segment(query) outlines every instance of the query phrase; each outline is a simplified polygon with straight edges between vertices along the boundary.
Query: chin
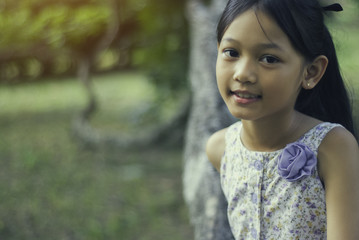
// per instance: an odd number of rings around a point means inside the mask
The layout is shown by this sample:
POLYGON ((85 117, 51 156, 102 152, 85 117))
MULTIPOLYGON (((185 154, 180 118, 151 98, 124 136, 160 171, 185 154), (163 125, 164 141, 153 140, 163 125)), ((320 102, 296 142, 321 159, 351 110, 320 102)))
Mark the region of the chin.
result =
POLYGON ((254 114, 248 114, 250 113, 247 114, 242 111, 233 111, 229 110, 232 116, 240 120, 255 120, 259 117, 257 116, 252 115, 254 114))

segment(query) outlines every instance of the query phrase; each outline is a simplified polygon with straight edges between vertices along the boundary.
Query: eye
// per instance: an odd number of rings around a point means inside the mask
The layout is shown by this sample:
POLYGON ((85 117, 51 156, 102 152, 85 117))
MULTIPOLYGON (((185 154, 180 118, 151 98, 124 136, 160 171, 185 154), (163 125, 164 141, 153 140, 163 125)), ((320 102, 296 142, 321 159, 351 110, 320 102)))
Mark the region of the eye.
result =
POLYGON ((239 56, 239 55, 238 51, 237 51, 233 49, 225 49, 223 52, 223 53, 226 57, 233 58, 238 58, 239 56))
POLYGON ((267 56, 263 56, 260 60, 263 62, 270 64, 272 64, 280 62, 280 60, 276 57, 269 55, 265 55, 267 56))

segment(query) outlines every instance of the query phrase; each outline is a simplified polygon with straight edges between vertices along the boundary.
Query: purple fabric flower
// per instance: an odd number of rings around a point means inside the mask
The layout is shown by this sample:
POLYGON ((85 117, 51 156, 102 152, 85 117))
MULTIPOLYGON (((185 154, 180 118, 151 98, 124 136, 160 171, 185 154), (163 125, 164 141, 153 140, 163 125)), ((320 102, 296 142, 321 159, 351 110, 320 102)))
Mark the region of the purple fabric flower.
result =
POLYGON ((308 176, 312 174, 313 170, 317 164, 317 159, 313 151, 308 147, 302 143, 296 142, 297 143, 288 144, 278 158, 278 171, 279 175, 288 181, 291 182, 297 181, 305 176, 308 176))

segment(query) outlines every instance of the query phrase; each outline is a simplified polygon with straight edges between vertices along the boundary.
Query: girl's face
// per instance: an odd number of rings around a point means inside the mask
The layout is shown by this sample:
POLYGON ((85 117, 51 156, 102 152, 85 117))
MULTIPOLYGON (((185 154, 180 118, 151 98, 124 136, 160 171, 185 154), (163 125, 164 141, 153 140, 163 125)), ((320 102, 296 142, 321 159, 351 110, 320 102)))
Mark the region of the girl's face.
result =
POLYGON ((218 53, 216 69, 217 77, 217 82, 220 93, 232 115, 239 119, 248 120, 257 120, 272 117, 278 117, 278 114, 287 113, 294 110, 294 105, 305 76, 304 58, 293 48, 287 36, 279 27, 274 20, 264 13, 259 11, 257 13, 252 10, 248 10, 240 15, 230 24, 218 46, 218 53))

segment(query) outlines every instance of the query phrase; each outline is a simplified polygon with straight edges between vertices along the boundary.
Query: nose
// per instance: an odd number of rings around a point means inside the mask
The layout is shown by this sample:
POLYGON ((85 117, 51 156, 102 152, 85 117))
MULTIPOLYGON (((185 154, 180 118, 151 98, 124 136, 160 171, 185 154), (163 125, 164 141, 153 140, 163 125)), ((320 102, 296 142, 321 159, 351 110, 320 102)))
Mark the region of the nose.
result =
POLYGON ((244 58, 239 59, 235 65, 234 66, 235 69, 234 70, 233 80, 243 83, 255 83, 257 80, 255 68, 256 68, 255 62, 250 59, 244 58))

